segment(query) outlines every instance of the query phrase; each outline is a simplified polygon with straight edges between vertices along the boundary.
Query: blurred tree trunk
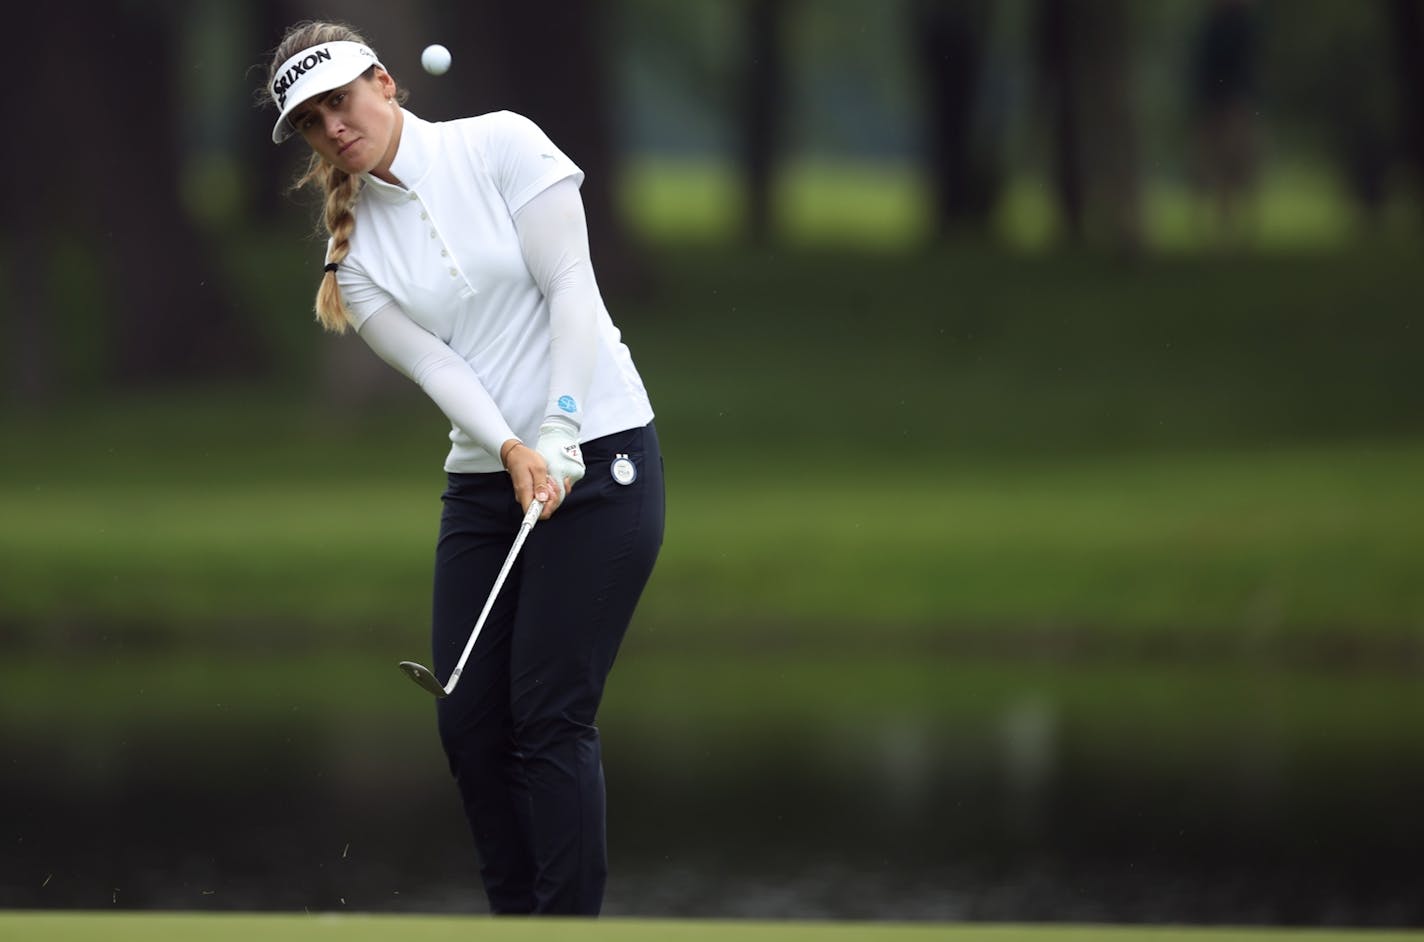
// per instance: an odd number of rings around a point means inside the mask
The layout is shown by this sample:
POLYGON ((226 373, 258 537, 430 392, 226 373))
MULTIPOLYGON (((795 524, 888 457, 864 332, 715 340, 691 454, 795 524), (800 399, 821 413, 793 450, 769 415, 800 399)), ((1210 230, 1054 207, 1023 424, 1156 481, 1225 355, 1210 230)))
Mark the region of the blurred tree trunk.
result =
POLYGON ((243 322, 227 290, 215 250, 187 216, 179 196, 183 126, 175 91, 182 78, 174 69, 176 17, 166 14, 163 3, 149 6, 86 4, 84 29, 71 28, 76 11, 64 5, 38 5, 39 26, 33 36, 67 36, 64 66, 50 83, 30 89, 47 118, 38 125, 46 136, 34 146, 75 156, 80 167, 63 181, 63 199, 45 212, 59 211, 65 225, 94 242, 98 256, 106 262, 106 283, 98 293, 105 299, 109 325, 108 379, 125 384, 143 386, 253 375, 263 363, 255 328, 243 322), (137 83, 118 80, 137 74, 143 78, 137 83))
POLYGON ((1000 187, 1000 169, 988 158, 985 142, 975 137, 975 117, 983 81, 986 35, 989 29, 992 7, 990 0, 916 0, 910 7, 910 26, 926 101, 924 169, 933 195, 935 237, 943 239, 960 230, 984 231, 1000 187))
POLYGON ((52 309, 46 283, 48 238, 42 221, 32 214, 34 200, 18 201, 8 192, 5 202, 16 210, 11 220, 16 225, 6 235, 3 250, 8 264, 9 312, 4 319, 6 360, 6 398, 27 407, 44 406, 56 397, 59 378, 56 374, 52 309))
POLYGON ((28 85, 15 99, 17 124, 31 139, 11 149, 6 196, 18 223, 14 237, 15 358, 19 365, 10 383, 25 397, 50 396, 73 365, 56 360, 73 331, 98 329, 104 337, 100 382, 145 385, 252 374, 261 363, 255 331, 243 324, 222 285, 220 269, 181 205, 179 193, 181 125, 174 96, 173 18, 161 3, 146 6, 93 3, 79 7, 38 3, 11 11, 11 25, 30 37, 66 36, 64 57, 40 41, 14 52, 28 85), (100 283, 85 291, 102 299, 104 310, 81 317, 59 305, 56 278, 88 278, 90 271, 52 272, 60 234, 91 249, 100 283), (115 79, 138 72, 144 78, 136 84, 115 79), (57 172, 56 159, 73 159, 75 169, 65 162, 57 172), (85 28, 72 28, 79 15, 85 28))
MULTIPOLYGON (((54 315, 46 279, 54 222, 51 208, 63 183, 49 166, 50 154, 36 139, 8 148, 9 163, 0 185, 5 217, 2 259, 10 295, 3 324, 7 399, 29 407, 44 403, 56 395, 54 315)), ((9 51, 10 67, 31 84, 25 92, 11 97, 11 130, 41 128, 46 125, 44 103, 29 91, 47 86, 55 59, 39 42, 24 42, 9 51)), ((15 36, 39 36, 42 24, 39 6, 26 4, 13 8, 6 19, 15 36)))
POLYGON ((1134 86, 1133 9, 1130 0, 1096 0, 1087 6, 1084 27, 1086 78, 1083 88, 1088 97, 1085 110, 1089 120, 1089 162, 1094 169, 1095 201, 1102 206, 1104 235, 1112 247, 1132 254, 1141 251, 1144 240, 1141 209, 1140 154, 1136 108, 1133 99, 1134 86))
POLYGON ((1142 245, 1136 111, 1132 101, 1131 11, 1127 0, 1039 0, 1036 25, 1040 80, 1047 108, 1053 149, 1053 179, 1067 238, 1071 241, 1100 240, 1117 249, 1135 253, 1142 245))
POLYGON ((1067 239, 1072 242, 1080 242, 1084 235, 1084 206, 1086 200, 1077 91, 1080 69, 1077 59, 1080 54, 1073 37, 1071 0, 1038 0, 1036 47, 1040 85, 1045 99, 1051 142, 1051 176, 1067 239))
POLYGON ((1389 12, 1395 41, 1395 61, 1402 115, 1401 120, 1406 151, 1414 171, 1417 191, 1421 198, 1421 210, 1424 210, 1424 0, 1391 0, 1389 12))
POLYGON ((646 275, 616 206, 620 159, 609 62, 608 0, 590 0, 552 5, 481 0, 444 8, 450 25, 449 40, 441 40, 455 52, 455 62, 446 80, 458 75, 458 96, 451 95, 451 104, 467 115, 508 108, 535 121, 586 173, 582 193, 587 215, 592 257, 604 293, 624 293, 641 289, 646 275))
POLYGON ((746 54, 742 76, 740 152, 747 196, 747 235, 754 243, 764 243, 774 235, 774 192, 775 176, 785 137, 784 133, 787 69, 785 59, 788 0, 745 0, 744 31, 746 54))
MULTIPOLYGON (((251 169, 255 180, 251 208, 254 221, 264 225, 273 224, 285 216, 289 208, 287 189, 294 180, 295 169, 305 165, 305 158, 309 150, 296 141, 283 146, 272 145, 270 134, 276 111, 264 96, 262 107, 247 108, 242 139, 243 166, 251 169)), ((279 43, 286 28, 300 17, 288 0, 252 0, 249 6, 250 25, 258 41, 253 47, 263 54, 252 59, 262 67, 252 72, 251 92, 255 95, 258 89, 265 86, 269 56, 279 43)))

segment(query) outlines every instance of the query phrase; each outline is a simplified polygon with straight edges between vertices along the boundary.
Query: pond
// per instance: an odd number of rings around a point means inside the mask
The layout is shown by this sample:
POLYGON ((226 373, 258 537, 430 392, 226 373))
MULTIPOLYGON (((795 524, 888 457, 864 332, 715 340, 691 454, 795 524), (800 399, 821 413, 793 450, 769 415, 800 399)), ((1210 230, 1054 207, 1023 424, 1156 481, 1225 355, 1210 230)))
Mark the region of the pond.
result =
MULTIPOLYGON (((1094 665, 934 658, 688 657, 646 654, 619 663, 601 721, 609 796, 611 870, 605 915, 918 920, 1136 922, 1424 926, 1424 749, 1419 673, 1102 663, 1094 665)), ((313 654, 299 665, 190 655, 166 661, 97 657, 77 663, 32 655, 0 674, 13 688, 4 698, 0 907, 484 913, 473 851, 436 742, 429 700, 386 663, 313 654), (301 687, 321 669, 319 692, 301 687)))

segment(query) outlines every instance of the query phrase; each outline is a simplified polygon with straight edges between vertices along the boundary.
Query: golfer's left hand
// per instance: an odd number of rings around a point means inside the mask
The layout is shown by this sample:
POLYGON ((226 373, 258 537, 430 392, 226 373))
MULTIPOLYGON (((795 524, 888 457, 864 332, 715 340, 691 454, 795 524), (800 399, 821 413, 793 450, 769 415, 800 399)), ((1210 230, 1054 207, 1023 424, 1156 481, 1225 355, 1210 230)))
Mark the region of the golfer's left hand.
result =
POLYGON ((570 424, 556 420, 547 420, 540 428, 536 450, 546 463, 548 478, 555 488, 555 502, 561 504, 570 489, 585 475, 585 466, 577 437, 577 429, 570 424))

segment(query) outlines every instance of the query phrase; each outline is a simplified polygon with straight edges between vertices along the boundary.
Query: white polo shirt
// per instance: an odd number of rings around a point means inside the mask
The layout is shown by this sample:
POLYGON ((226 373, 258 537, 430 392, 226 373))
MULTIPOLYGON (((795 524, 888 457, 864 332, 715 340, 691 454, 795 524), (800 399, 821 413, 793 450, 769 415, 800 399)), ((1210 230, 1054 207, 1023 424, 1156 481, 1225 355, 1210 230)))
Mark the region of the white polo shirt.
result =
MULTIPOLYGON (((467 362, 516 436, 531 444, 546 412, 551 367, 549 306, 524 261, 512 215, 546 188, 566 178, 583 179, 582 171, 530 120, 507 110, 438 124, 404 111, 402 135, 390 172, 405 185, 396 187, 366 174, 355 208, 356 221, 348 253, 337 272, 338 283, 356 329, 371 315, 394 302, 413 321, 467 362)), ((600 298, 597 304, 597 347, 590 384, 581 407, 580 441, 647 424, 654 417, 645 388, 619 332, 600 298)), ((501 471, 500 458, 453 422, 445 470, 461 472, 501 471)))

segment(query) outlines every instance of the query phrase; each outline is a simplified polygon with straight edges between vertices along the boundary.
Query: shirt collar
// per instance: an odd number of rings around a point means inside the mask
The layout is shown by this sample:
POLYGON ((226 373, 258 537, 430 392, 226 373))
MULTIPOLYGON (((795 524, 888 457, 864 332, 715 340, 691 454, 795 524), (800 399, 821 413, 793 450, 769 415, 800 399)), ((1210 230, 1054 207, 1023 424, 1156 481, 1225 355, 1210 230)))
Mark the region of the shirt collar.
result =
POLYGON ((403 199, 423 180, 431 166, 436 147, 435 138, 437 134, 434 124, 421 119, 402 107, 403 118, 401 136, 391 168, 392 175, 404 182, 404 187, 387 183, 366 172, 361 175, 367 189, 382 200, 393 201, 403 199))

